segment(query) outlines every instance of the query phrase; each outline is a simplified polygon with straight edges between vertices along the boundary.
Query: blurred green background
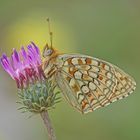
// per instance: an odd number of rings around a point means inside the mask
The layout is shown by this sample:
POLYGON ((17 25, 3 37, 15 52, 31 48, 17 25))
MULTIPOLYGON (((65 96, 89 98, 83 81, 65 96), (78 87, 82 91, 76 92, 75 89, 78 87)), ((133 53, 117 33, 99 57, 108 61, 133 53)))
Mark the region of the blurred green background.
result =
MULTIPOLYGON (((140 89, 139 85, 140 81, 140 1, 138 0, 73 0, 69 1, 63 0, 42 0, 38 1, 32 0, 0 0, 0 55, 5 52, 10 55, 13 47, 19 49, 22 45, 26 46, 31 41, 33 41, 42 49, 45 44, 49 39, 46 18, 50 16, 52 29, 54 34, 53 43, 56 48, 61 52, 70 53, 77 53, 86 54, 103 59, 117 65, 135 78, 137 82, 137 88, 134 94, 123 100, 116 102, 105 108, 100 109, 92 113, 86 115, 82 115, 71 107, 64 99, 61 103, 57 104, 56 109, 51 111, 50 114, 56 133, 58 140, 140 140, 140 93, 139 95, 140 89)), ((16 109, 20 106, 15 103, 18 99, 16 94, 17 90, 15 82, 10 78, 8 74, 3 71, 2 67, 0 67, 0 140, 47 140, 47 135, 46 130, 42 121, 39 115, 37 115, 28 120, 29 114, 22 114, 16 109)))

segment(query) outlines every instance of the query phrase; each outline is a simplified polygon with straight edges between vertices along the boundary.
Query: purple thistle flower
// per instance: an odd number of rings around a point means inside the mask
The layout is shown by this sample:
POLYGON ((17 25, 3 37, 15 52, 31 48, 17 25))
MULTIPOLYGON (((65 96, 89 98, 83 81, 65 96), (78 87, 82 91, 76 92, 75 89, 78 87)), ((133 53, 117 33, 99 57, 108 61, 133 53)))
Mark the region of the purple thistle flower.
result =
MULTIPOLYGON (((52 108, 53 108, 56 103, 60 102, 60 97, 57 97, 57 96, 59 92, 55 90, 56 86, 57 85, 50 80, 46 78, 42 68, 42 64, 40 52, 38 47, 32 42, 27 47, 27 52, 22 46, 19 52, 16 51, 16 49, 13 49, 13 54, 12 52, 11 58, 7 57, 4 53, 0 59, 0 62, 3 68, 16 82, 17 83, 19 100, 18 103, 22 104, 22 106, 17 110, 22 110, 22 112, 29 112, 27 111, 34 113, 40 113, 46 125, 46 121, 48 124, 48 121, 46 117, 48 117, 47 111, 52 108)), ((53 128, 49 128, 51 131, 49 134, 52 133, 52 129, 53 128)))
POLYGON ((20 108, 22 109, 26 109, 25 111, 35 112, 36 113, 40 113, 47 110, 55 105, 55 103, 59 102, 59 97, 58 99, 57 95, 59 92, 54 91, 56 86, 51 80, 45 78, 44 72, 42 68, 42 62, 40 52, 38 47, 32 42, 32 43, 27 46, 27 50, 26 51, 24 47, 21 47, 20 51, 18 53, 14 48, 12 53, 11 58, 7 57, 4 53, 0 59, 0 62, 5 71, 16 81, 18 89, 18 96, 19 96, 21 100, 20 101, 23 105, 24 106, 20 108))
POLYGON ((37 46, 32 42, 32 43, 27 46, 27 50, 26 52, 23 46, 18 53, 15 48, 14 50, 13 48, 13 52, 11 56, 11 59, 5 55, 4 53, 0 59, 1 64, 5 71, 16 81, 18 88, 22 88, 20 89, 26 88, 30 85, 28 84, 32 84, 38 81, 44 80, 45 78, 44 74, 41 67, 41 59, 40 52, 37 46))

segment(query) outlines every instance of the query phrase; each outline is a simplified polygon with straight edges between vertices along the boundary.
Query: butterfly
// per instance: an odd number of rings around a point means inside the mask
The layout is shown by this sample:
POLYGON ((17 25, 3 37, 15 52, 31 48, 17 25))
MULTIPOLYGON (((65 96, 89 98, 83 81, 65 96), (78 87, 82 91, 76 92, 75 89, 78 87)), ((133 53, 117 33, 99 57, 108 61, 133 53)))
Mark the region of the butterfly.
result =
MULTIPOLYGON (((55 82, 63 94, 66 100, 75 108, 79 111, 84 114, 91 112, 97 109, 108 105, 116 101, 124 98, 131 94, 135 89, 136 85, 136 83, 134 79, 122 70, 116 66, 110 63, 100 59, 85 55, 79 54, 60 54, 52 47, 52 43, 51 42, 51 46, 46 45, 43 52, 44 61, 43 62, 42 67, 45 74, 46 78, 50 79, 55 82)), ((51 31, 49 35, 52 35, 51 31)))

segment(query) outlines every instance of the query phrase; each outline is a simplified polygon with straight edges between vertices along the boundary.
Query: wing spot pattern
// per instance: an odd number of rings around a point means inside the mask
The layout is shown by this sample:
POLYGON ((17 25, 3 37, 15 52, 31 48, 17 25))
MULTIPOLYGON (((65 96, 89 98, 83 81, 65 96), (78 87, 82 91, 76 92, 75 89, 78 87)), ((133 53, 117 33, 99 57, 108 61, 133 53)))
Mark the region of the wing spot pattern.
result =
POLYGON ((74 73, 78 70, 74 67, 70 67, 69 69, 69 73, 72 75, 70 76, 74 76, 74 73))
POLYGON ((89 71, 88 73, 90 77, 95 78, 99 77, 98 76, 98 73, 96 73, 89 71))
POLYGON ((92 63, 92 59, 88 58, 86 58, 86 64, 89 65, 92 63))
POLYGON ((74 75, 76 79, 81 79, 82 77, 82 73, 78 71, 77 70, 74 74, 74 75))
POLYGON ((80 92, 80 89, 78 85, 76 84, 75 83, 72 87, 75 93, 76 91, 76 94, 79 90, 80 92))
POLYGON ((82 77, 83 80, 88 81, 93 81, 93 80, 89 75, 85 74, 83 74, 82 77))
POLYGON ((88 93, 89 92, 89 88, 85 85, 84 84, 81 88, 83 93, 88 93))
POLYGON ((75 65, 79 64, 78 61, 78 59, 76 58, 72 58, 72 64, 75 65))
POLYGON ((78 60, 78 64, 81 65, 83 65, 84 64, 82 60, 79 58, 78 60))
POLYGON ((89 82, 89 88, 93 91, 95 91, 97 88, 95 84, 93 82, 89 82))
POLYGON ((83 102, 84 97, 83 93, 80 92, 78 93, 77 94, 78 101, 81 105, 82 100, 83 102))

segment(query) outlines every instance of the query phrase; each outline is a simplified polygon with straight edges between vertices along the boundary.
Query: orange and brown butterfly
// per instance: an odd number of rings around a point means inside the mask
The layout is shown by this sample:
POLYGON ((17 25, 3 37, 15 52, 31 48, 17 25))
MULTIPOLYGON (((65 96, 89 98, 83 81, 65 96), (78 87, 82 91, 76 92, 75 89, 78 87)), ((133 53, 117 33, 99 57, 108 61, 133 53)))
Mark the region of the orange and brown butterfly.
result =
POLYGON ((56 83, 59 88, 68 102, 79 111, 84 114, 95 110, 98 108, 106 106, 110 104, 111 103, 124 98, 131 94, 135 89, 136 85, 136 83, 133 78, 120 69, 116 66, 110 63, 100 59, 85 55, 77 54, 59 54, 52 46, 52 32, 50 32, 51 41, 51 45, 50 46, 46 45, 43 53, 44 61, 42 66, 47 79, 48 78, 52 80, 52 81, 56 83))

